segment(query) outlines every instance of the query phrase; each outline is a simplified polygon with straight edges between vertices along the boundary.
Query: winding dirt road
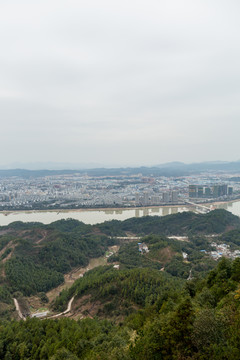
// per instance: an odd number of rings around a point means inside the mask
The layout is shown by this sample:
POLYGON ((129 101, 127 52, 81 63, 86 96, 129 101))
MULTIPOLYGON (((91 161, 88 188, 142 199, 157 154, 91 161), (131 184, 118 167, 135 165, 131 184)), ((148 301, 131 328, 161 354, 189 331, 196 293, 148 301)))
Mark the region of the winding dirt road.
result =
POLYGON ((62 315, 64 315, 71 311, 72 305, 74 298, 74 296, 73 296, 68 303, 67 309, 65 311, 58 314, 53 315, 47 318, 49 319, 58 317, 62 315))
POLYGON ((26 319, 23 315, 20 309, 20 307, 17 299, 15 298, 13 298, 14 303, 15 305, 16 311, 17 311, 19 316, 22 320, 26 321, 26 319))
MULTIPOLYGON (((48 319, 55 318, 60 317, 58 316, 64 315, 71 311, 72 305, 74 298, 74 296, 73 296, 68 303, 67 309, 63 312, 53 315, 49 317, 47 317, 48 319)), ((16 311, 17 311, 19 316, 22 320, 26 321, 26 319, 23 315, 20 309, 20 307, 17 299, 15 298, 13 298, 14 303, 15 305, 16 311)))
MULTIPOLYGON (((75 269, 68 274, 64 275, 65 280, 64 284, 63 284, 56 288, 48 292, 47 295, 50 301, 50 302, 59 295, 59 294, 62 290, 70 287, 73 283, 76 280, 84 275, 84 273, 100 265, 104 265, 107 264, 107 258, 106 256, 102 256, 102 257, 91 259, 89 263, 85 268, 81 268, 75 269)), ((54 315, 43 317, 46 319, 51 319, 66 315, 68 313, 72 310, 72 304, 74 300, 74 296, 69 300, 68 305, 66 310, 60 313, 54 315)), ((13 298, 16 310, 18 314, 21 319, 26 320, 21 311, 17 299, 13 298)), ((108 247, 108 251, 112 251, 114 253, 118 252, 119 246, 116 245, 108 247)), ((45 237, 45 234, 43 234, 43 238, 40 239, 40 241, 43 241, 45 237)))

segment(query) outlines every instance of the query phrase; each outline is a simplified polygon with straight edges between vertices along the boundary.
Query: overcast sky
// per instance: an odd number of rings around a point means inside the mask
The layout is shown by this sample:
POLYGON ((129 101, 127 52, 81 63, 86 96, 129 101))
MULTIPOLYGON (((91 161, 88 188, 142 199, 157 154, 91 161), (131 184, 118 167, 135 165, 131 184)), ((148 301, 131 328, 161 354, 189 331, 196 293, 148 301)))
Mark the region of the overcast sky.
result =
POLYGON ((239 43, 240 25, 240 3, 236 0, 109 0, 67 1, 57 0, 25 1, 1 0, 0 8, 0 165, 18 162, 65 162, 87 164, 91 163, 105 165, 150 165, 173 161, 195 162, 209 160, 238 160, 240 156, 240 47, 239 43))

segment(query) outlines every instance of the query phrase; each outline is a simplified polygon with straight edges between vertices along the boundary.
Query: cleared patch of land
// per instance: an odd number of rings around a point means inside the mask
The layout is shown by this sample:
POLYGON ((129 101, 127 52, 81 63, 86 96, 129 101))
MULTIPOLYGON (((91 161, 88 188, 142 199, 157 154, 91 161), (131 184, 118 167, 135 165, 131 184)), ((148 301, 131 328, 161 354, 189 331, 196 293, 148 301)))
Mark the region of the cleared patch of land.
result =
MULTIPOLYGON (((32 296, 27 298, 31 311, 31 312, 35 312, 37 311, 44 306, 44 308, 49 307, 49 305, 60 293, 63 290, 71 287, 75 280, 76 280, 83 276, 85 272, 86 272, 96 267, 103 265, 107 265, 107 259, 106 254, 103 256, 98 258, 94 258, 90 260, 89 264, 85 267, 79 267, 64 275, 64 283, 55 288, 51 290, 46 294, 49 300, 49 304, 43 304, 37 296, 32 296)), ((115 245, 108 248, 108 252, 116 253, 119 249, 119 246, 115 245)))
POLYGON ((158 262, 164 265, 169 262, 170 262, 173 257, 175 254, 175 253, 171 248, 169 245, 168 247, 161 249, 158 250, 154 252, 154 255, 151 254, 151 252, 145 256, 151 260, 151 261, 158 262))

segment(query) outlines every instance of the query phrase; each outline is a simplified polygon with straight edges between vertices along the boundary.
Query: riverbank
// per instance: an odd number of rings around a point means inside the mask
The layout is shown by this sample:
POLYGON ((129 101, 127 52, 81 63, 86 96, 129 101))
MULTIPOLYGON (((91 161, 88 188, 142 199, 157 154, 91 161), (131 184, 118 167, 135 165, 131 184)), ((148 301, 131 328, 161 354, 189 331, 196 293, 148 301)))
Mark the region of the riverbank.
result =
MULTIPOLYGON (((240 198, 236 199, 224 201, 212 202, 205 203, 205 204, 212 205, 217 205, 215 206, 219 205, 222 205, 230 203, 235 203, 240 201, 240 198)), ((204 203, 202 204, 204 205, 204 203)))
MULTIPOLYGON (((98 207, 92 208, 94 207, 88 208, 72 208, 64 209, 60 208, 52 209, 34 209, 28 210, 24 209, 2 210, 0 210, 0 214, 4 214, 6 216, 13 213, 24 213, 28 214, 35 213, 44 213, 48 212, 53 213, 65 213, 72 212, 76 213, 89 212, 93 212, 102 211, 106 212, 115 211, 113 212, 132 210, 139 210, 165 208, 177 208, 181 207, 192 208, 196 206, 183 202, 182 203, 174 204, 149 205, 150 206, 136 206, 114 207, 98 207)), ((201 202, 196 205, 203 205, 209 206, 213 205, 215 206, 230 203, 236 202, 240 201, 240 198, 237 199, 221 201, 215 201, 201 202)))
POLYGON ((169 204, 157 205, 153 205, 138 207, 134 206, 126 207, 116 207, 110 208, 112 207, 103 208, 105 207, 97 208, 99 207, 93 208, 88 208, 74 209, 76 208, 68 209, 57 209, 27 210, 19 210, 21 209, 15 210, 0 210, 0 214, 8 215, 14 213, 30 213, 28 214, 35 213, 44 213, 48 212, 53 213, 60 213, 77 212, 75 213, 81 212, 79 213, 84 212, 89 211, 87 212, 103 211, 107 212, 110 211, 114 211, 137 210, 152 209, 156 208, 169 207, 173 208, 184 207, 194 207, 194 206, 184 203, 180 203, 182 204, 169 204))
MULTIPOLYGON (((101 208, 75 209, 71 210, 67 209, 55 210, 38 210, 16 211, 4 211, 0 212, 0 226, 6 226, 15 221, 30 222, 39 222, 45 224, 49 224, 58 220, 71 218, 82 222, 86 224, 94 225, 105 221, 118 220, 123 221, 132 217, 153 216, 164 216, 180 212, 195 210, 195 205, 187 204, 182 205, 178 204, 171 205, 139 207, 131 207, 127 208, 125 207, 101 208)), ((224 201, 203 203, 199 204, 210 208, 223 208, 240 217, 240 199, 235 199, 231 201, 224 201)))

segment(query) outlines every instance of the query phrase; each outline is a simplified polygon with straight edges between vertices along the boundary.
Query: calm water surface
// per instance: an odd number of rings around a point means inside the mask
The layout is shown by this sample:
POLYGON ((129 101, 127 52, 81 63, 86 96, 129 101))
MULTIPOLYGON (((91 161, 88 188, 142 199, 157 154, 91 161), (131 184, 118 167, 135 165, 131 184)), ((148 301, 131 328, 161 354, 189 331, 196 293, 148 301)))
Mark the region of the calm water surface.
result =
POLYGON ((223 204, 219 204, 215 207, 219 208, 222 208, 230 212, 231 212, 235 215, 240 216, 240 200, 233 202, 228 202, 223 204))
MULTIPOLYGON (((7 225, 14 221, 33 222, 41 222, 45 224, 48 224, 57 220, 71 218, 76 219, 82 221, 87 224, 93 224, 100 223, 105 221, 114 219, 119 220, 124 220, 133 217, 140 217, 148 215, 152 216, 154 215, 163 216, 179 212, 188 211, 190 207, 184 206, 177 207, 165 207, 143 208, 134 209, 104 210, 63 211, 48 211, 18 212, 12 212, 8 213, 0 212, 0 226, 7 225)), ((240 216, 240 201, 235 202, 230 202, 223 204, 219 204, 215 207, 226 209, 236 215, 240 216)))

